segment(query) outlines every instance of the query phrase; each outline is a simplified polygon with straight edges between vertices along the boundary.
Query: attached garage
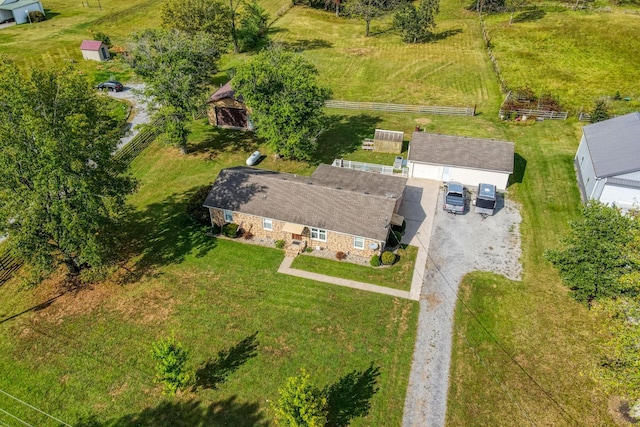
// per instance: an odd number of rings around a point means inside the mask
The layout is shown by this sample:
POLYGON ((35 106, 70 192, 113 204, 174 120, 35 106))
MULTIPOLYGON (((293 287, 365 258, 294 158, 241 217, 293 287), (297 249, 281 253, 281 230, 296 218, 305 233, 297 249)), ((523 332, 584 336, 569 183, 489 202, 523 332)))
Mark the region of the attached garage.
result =
POLYGON ((513 172, 514 156, 514 146, 512 142, 434 134, 423 132, 414 132, 409 146, 408 163, 410 177, 442 181, 457 181, 469 186, 476 186, 480 183, 487 183, 495 185, 499 189, 503 190, 507 187, 509 176, 513 172))

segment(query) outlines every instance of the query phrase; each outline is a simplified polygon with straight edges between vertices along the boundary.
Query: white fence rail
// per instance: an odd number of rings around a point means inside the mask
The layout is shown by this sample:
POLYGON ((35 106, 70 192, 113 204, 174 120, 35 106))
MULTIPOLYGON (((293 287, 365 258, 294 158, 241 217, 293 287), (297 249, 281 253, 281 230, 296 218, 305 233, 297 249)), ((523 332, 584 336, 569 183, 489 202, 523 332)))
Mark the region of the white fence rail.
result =
POLYGON ((385 111, 392 112, 415 113, 420 113, 438 115, 469 116, 475 116, 475 107, 454 107, 432 106, 411 105, 387 103, 367 102, 361 102, 334 100, 329 100, 325 102, 325 107, 330 108, 360 110, 385 111))
POLYGON ((407 167, 403 167, 400 169, 396 169, 392 166, 383 165, 352 161, 340 159, 335 159, 331 166, 347 168, 363 171, 375 173, 379 173, 389 175, 401 175, 407 178, 409 171, 407 167))

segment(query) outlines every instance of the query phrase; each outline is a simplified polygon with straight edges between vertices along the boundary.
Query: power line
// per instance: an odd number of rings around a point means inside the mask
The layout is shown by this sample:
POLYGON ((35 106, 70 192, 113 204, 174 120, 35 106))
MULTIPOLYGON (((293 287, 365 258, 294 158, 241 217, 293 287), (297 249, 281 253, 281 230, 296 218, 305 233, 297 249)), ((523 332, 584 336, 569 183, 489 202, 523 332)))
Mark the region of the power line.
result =
MULTIPOLYGON (((515 399, 509 391, 505 384, 499 380, 495 374, 484 360, 480 354, 467 338, 466 335, 463 335, 466 344, 496 383, 498 384, 508 399, 519 409, 523 416, 528 421, 531 426, 535 427, 535 424, 527 412, 515 399)), ((435 268, 445 281, 447 281, 447 279, 434 261, 435 268)), ((455 300, 452 301, 446 294, 442 294, 455 309, 455 300)), ((447 316, 441 304, 434 306, 443 313, 443 317, 447 316)))
MULTIPOLYGON (((464 308, 481 327, 491 340, 497 344, 501 351, 503 351, 511 361, 514 364, 522 371, 545 396, 548 399, 559 409, 561 414, 567 419, 577 425, 581 424, 572 416, 566 410, 531 374, 524 368, 506 348, 488 329, 466 303, 461 297, 459 300, 464 308)), ((428 258, 430 258, 436 269, 448 287, 452 290, 454 295, 457 295, 457 293, 432 256, 430 252, 428 252, 428 258)))
POLYGON ((72 427, 72 426, 49 414, 39 409, 8 393, 0 389, 0 393, 1 393, 19 402, 40 413, 45 415, 50 418, 68 427, 72 427))
POLYGON ((10 413, 0 408, 0 412, 2 412, 8 415, 18 421, 24 425, 30 427, 34 427, 31 425, 10 413))

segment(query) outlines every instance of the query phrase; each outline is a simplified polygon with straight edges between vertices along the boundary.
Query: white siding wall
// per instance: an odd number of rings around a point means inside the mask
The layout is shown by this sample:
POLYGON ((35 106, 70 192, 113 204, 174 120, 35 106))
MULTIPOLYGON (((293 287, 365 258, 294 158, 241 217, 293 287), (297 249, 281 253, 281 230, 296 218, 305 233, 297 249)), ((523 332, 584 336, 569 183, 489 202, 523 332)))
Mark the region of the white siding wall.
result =
POLYGON ((452 168, 450 177, 452 181, 457 181, 471 188, 476 188, 479 183, 486 183, 495 185, 500 190, 505 190, 508 183, 509 174, 500 172, 488 171, 460 168, 452 168))
POLYGON ((597 181, 591 158, 586 142, 583 135, 576 156, 577 163, 580 171, 585 189, 585 194, 587 199, 598 198, 593 196, 597 181))
MULTIPOLYGON (((457 181, 465 185, 476 188, 479 183, 487 183, 495 185, 500 190, 505 190, 508 183, 509 173, 455 167, 451 167, 450 170, 449 180, 453 181, 457 181)), ((439 165, 430 165, 411 162, 410 173, 411 177, 442 181, 444 167, 439 165)))
POLYGON ((102 61, 102 59, 99 51, 95 51, 83 50, 82 52, 83 58, 87 60, 102 61))
POLYGON ((613 204, 624 209, 629 209, 635 204, 638 208, 640 205, 640 189, 611 185, 610 184, 604 186, 602 193, 600 197, 600 201, 607 204, 613 204))

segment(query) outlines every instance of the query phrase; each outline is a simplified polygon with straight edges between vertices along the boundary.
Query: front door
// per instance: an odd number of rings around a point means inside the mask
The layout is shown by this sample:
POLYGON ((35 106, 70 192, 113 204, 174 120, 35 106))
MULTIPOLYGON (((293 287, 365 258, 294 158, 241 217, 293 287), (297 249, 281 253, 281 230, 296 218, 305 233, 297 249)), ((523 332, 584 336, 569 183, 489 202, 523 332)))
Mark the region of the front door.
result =
POLYGON ((301 241, 302 239, 302 235, 300 234, 292 234, 292 240, 297 240, 301 241))

